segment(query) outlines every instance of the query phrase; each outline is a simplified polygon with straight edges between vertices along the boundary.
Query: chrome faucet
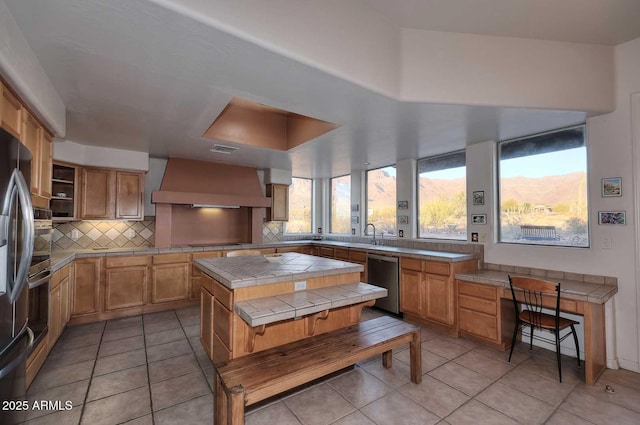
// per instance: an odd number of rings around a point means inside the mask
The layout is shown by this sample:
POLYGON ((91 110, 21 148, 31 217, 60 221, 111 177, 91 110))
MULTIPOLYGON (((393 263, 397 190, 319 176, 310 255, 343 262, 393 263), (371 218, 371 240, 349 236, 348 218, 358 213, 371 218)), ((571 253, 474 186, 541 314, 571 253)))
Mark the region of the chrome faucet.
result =
POLYGON ((372 223, 367 223, 366 228, 365 226, 365 231, 368 235, 368 227, 371 226, 373 227, 373 239, 372 243, 375 245, 377 244, 376 241, 376 229, 374 224, 372 223))

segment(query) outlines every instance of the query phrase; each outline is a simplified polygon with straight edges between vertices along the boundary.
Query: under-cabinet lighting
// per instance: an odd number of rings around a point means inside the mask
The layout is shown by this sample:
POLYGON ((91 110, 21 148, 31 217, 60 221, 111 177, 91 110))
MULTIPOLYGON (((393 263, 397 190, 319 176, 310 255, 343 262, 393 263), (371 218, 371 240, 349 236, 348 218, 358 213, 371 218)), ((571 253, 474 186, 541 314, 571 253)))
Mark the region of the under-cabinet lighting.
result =
POLYGON ((192 204, 191 207, 194 208, 218 208, 237 209, 241 207, 239 206, 221 205, 205 204, 192 204))

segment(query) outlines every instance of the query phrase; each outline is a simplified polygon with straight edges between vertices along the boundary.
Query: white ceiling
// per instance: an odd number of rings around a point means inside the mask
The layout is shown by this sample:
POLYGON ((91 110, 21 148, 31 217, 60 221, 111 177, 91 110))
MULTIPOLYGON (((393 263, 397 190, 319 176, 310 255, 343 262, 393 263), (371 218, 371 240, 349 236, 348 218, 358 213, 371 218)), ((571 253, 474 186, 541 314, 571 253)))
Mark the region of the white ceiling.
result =
MULTIPOLYGON (((399 159, 421 157, 464 148, 466 144, 513 137, 584 122, 585 112, 522 109, 478 106, 402 103, 310 67, 145 0, 49 0, 37 3, 21 0, 4 0, 67 108, 67 139, 79 143, 148 152, 156 157, 179 156, 270 168, 292 169, 294 175, 304 177, 326 177, 344 174, 370 161, 370 168, 392 164, 399 159), (281 152, 243 146, 233 156, 217 155, 207 151, 214 143, 200 136, 233 96, 240 97, 338 124, 340 128, 289 152, 281 152)), ((638 24, 631 28, 624 16, 614 13, 604 24, 589 28, 604 3, 615 3, 635 13, 640 1, 608 0, 517 1, 509 0, 405 0, 401 1, 365 0, 400 25, 431 29, 543 38, 613 44, 625 39, 638 37, 638 24), (495 7, 507 9, 509 19, 497 20, 495 7), (522 16, 535 17, 533 24, 512 20, 522 16), (553 13, 542 16, 540 4, 549 5, 553 13), (589 5, 587 14, 578 4, 589 5)))

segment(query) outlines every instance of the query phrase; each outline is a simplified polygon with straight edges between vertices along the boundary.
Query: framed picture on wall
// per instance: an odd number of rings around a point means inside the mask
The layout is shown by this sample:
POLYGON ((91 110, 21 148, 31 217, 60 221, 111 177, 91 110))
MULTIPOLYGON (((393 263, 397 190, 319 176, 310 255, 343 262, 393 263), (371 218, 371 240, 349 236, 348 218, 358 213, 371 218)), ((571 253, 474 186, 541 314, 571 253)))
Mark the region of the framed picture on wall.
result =
POLYGON ((401 225, 407 225, 409 222, 409 217, 407 216, 398 216, 398 224, 401 225))
POLYGON ((626 225, 626 211, 598 211, 598 224, 603 225, 626 225))
POLYGON ((475 214, 471 216, 472 220, 472 224, 477 225, 482 225, 486 224, 487 220, 486 214, 475 214))
POLYGON ((621 189, 621 177, 616 177, 612 178, 605 178, 601 179, 602 197, 618 197, 622 196, 621 189))
POLYGON ((397 208, 400 209, 408 209, 408 201, 397 201, 397 208))
POLYGON ((473 191, 472 193, 473 205, 484 205, 484 191, 473 191))

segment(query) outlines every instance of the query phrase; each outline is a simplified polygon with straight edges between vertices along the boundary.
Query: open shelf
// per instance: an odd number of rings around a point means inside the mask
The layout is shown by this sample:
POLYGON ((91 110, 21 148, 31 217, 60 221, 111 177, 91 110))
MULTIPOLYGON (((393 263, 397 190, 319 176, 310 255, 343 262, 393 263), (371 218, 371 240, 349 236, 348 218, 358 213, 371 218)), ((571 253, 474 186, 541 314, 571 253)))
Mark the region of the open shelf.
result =
POLYGON ((52 213, 52 217, 54 221, 67 221, 74 220, 76 216, 75 211, 75 197, 77 173, 76 167, 53 162, 52 175, 52 195, 50 206, 52 213), (60 197, 58 194, 64 194, 60 197))

